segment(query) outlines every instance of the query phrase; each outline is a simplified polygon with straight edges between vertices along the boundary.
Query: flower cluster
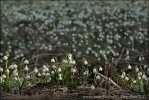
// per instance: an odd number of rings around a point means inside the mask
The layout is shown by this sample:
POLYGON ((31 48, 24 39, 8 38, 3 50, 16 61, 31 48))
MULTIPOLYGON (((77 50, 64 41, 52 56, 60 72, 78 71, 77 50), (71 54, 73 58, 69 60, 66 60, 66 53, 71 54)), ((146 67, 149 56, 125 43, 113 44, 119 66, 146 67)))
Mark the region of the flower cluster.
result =
POLYGON ((149 72, 149 68, 145 67, 147 66, 140 67, 142 66, 138 67, 136 65, 133 69, 131 65, 128 65, 128 66, 127 70, 130 71, 128 70, 133 70, 133 73, 128 73, 127 71, 127 74, 124 70, 122 73, 121 78, 126 86, 134 90, 135 91, 140 92, 144 94, 145 94, 149 93, 149 89, 148 86, 149 82, 148 84, 149 78, 147 76, 149 72), (133 75, 134 74, 136 75, 133 75))

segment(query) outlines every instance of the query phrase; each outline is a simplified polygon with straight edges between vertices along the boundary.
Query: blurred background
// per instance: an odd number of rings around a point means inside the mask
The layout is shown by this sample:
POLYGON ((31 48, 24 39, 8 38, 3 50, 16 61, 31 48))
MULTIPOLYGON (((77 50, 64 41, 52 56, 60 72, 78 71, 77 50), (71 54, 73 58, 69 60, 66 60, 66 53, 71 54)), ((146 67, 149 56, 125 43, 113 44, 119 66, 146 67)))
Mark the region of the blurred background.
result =
MULTIPOLYGON (((109 59, 115 60, 121 56, 122 60, 128 61, 129 62, 134 61, 144 63, 148 63, 149 59, 149 4, 149 0, 115 0, 86 1, 69 1, 61 0, 63 1, 32 0, 22 0, 18 1, 14 0, 2 0, 1 3, 1 29, 0 36, 1 34, 0 43, 0 57, 2 58, 4 55, 8 55, 10 59, 19 59, 24 57, 28 59, 32 58, 36 55, 43 55, 43 57, 52 55, 53 56, 64 55, 68 53, 72 53, 76 59, 86 58, 90 63, 95 62, 103 62, 109 59)), ((3 60, 1 59, 0 61, 2 64, 3 60)))

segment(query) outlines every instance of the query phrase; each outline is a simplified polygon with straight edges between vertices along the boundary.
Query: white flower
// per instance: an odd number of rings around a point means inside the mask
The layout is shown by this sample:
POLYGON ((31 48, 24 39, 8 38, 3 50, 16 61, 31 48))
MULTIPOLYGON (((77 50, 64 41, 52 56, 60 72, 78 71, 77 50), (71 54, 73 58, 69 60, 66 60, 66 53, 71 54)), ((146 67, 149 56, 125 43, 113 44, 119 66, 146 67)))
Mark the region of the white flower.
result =
POLYGON ((45 76, 47 74, 44 72, 42 72, 42 76, 45 76))
POLYGON ((125 77, 122 73, 121 78, 123 79, 125 77))
POLYGON ((43 72, 48 72, 49 70, 47 66, 43 65, 42 73, 43 72))
POLYGON ((47 72, 50 70, 46 67, 45 70, 47 72))
POLYGON ((102 71, 103 70, 102 67, 99 67, 99 71, 102 71))
POLYGON ((29 64, 29 61, 28 60, 24 60, 24 64, 27 64, 25 65, 29 64))
POLYGON ((138 60, 141 61, 142 61, 142 58, 140 56, 138 60))
POLYGON ((51 74, 55 74, 55 72, 53 71, 51 71, 51 74))
POLYGON ((133 80, 134 85, 136 82, 136 80, 133 80))
POLYGON ((69 55, 67 56, 72 58, 72 54, 67 54, 69 55))
POLYGON ((61 72, 63 70, 60 68, 58 68, 58 72, 61 72))
POLYGON ((76 68, 72 68, 71 71, 72 73, 76 73, 76 68))
POLYGON ((5 80, 6 76, 4 73, 2 76, 5 80))
POLYGON ((87 69, 84 73, 83 71, 83 75, 85 76, 88 76, 89 72, 87 69))
POLYGON ((100 75, 97 75, 96 78, 96 80, 100 80, 101 79, 100 75))
POLYGON ((147 75, 149 75, 149 67, 147 70, 147 75))
POLYGON ((139 75, 138 78, 140 81, 142 79, 139 75))
POLYGON ((18 76, 18 71, 16 70, 14 70, 13 73, 14 76, 18 76))
POLYGON ((59 80, 62 80, 62 77, 59 77, 59 80))
POLYGON ((24 69, 24 71, 28 71, 30 69, 26 66, 24 69))
POLYGON ((139 68, 138 67, 134 70, 137 72, 139 72, 139 68))
POLYGON ((144 65, 144 68, 147 68, 147 65, 144 65))
POLYGON ((85 59, 84 64, 85 65, 89 64, 88 63, 85 59))
POLYGON ((35 74, 38 73, 38 70, 36 66, 34 69, 34 72, 35 74))
POLYGON ((141 76, 142 74, 142 72, 140 72, 139 71, 138 76, 141 76))
POLYGON ((18 77, 14 77, 15 80, 19 80, 18 77))
POLYGON ((147 77, 144 73, 142 76, 142 79, 147 80, 147 77))
POLYGON ((42 69, 42 72, 45 73, 46 73, 46 69, 42 69))
POLYGON ((95 67, 93 70, 93 73, 97 73, 97 69, 95 67))
POLYGON ((15 64, 13 64, 9 66, 9 69, 17 69, 17 65, 15 64))
POLYGON ((8 58, 8 56, 4 56, 3 59, 3 60, 7 60, 8 58))
POLYGON ((48 67, 45 65, 43 65, 43 69, 46 69, 48 67))
POLYGON ((149 72, 149 67, 147 70, 148 74, 149 72))
POLYGON ((60 77, 62 77, 62 74, 57 75, 60 77))
POLYGON ((73 60, 72 57, 68 57, 68 60, 71 61, 73 60))
POLYGON ((16 68, 17 70, 17 65, 15 64, 13 64, 15 70, 16 68))
POLYGON ((52 81, 51 80, 51 77, 49 77, 48 82, 52 81))
POLYGON ((126 76, 125 79, 127 81, 130 79, 126 76))
POLYGON ((30 79, 30 75, 28 75, 24 78, 27 80, 30 79))
POLYGON ((45 76, 49 76, 51 74, 47 73, 46 74, 45 76))
POLYGON ((57 75, 59 76, 59 80, 62 80, 62 75, 61 74, 57 75))
POLYGON ((62 62, 64 63, 68 63, 68 61, 64 59, 62 62))
POLYGON ((4 82, 3 77, 0 77, 0 83, 4 82))
POLYGON ((124 72, 122 72, 122 75, 126 75, 126 73, 124 72))
POLYGON ((51 60, 52 63, 55 63, 55 59, 53 57, 51 60))
POLYGON ((36 75, 39 77, 42 75, 39 73, 36 75))
POLYGON ((69 62, 71 63, 69 64, 75 64, 77 63, 73 60, 69 62))
POLYGON ((0 67, 0 72, 3 72, 3 68, 0 67))
POLYGON ((52 65, 52 68, 55 69, 57 67, 54 65, 52 65))
POLYGON ((95 86, 93 85, 91 85, 91 89, 94 90, 95 88, 95 86))
POLYGON ((133 68, 129 65, 128 64, 128 69, 132 69, 133 68))
POLYGON ((9 68, 10 69, 14 69, 14 65, 10 65, 9 68))

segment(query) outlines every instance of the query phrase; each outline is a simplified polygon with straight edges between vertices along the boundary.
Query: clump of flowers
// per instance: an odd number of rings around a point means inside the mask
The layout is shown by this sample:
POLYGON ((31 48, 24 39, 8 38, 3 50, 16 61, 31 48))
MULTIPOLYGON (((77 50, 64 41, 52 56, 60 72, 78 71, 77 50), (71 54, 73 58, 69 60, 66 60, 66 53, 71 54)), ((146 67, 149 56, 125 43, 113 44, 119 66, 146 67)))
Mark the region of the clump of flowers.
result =
POLYGON ((149 80, 146 74, 147 72, 147 70, 142 68, 141 67, 140 65, 140 69, 137 67, 134 69, 131 68, 133 67, 129 65, 127 69, 128 70, 132 69, 135 74, 135 76, 133 75, 134 76, 131 75, 132 73, 128 73, 124 72, 126 71, 122 72, 121 78, 123 82, 129 89, 133 89, 135 91, 140 92, 144 94, 148 94, 149 92, 149 87, 148 89, 149 81, 149 80))

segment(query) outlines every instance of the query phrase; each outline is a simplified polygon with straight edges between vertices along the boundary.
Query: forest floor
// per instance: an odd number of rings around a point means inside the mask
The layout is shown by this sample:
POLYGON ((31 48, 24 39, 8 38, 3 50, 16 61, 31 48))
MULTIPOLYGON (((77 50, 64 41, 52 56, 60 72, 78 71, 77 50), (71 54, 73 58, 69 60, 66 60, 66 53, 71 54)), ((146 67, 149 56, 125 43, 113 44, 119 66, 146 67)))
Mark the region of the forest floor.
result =
POLYGON ((148 100, 149 96, 144 95, 140 95, 139 93, 134 92, 122 89, 109 89, 107 90, 103 88, 99 88, 93 91, 94 90, 90 90, 90 87, 86 86, 78 86, 74 88, 75 87, 71 87, 59 86, 60 87, 46 85, 44 84, 38 84, 34 86, 32 86, 22 91, 21 94, 12 94, 8 93, 0 92, 0 100, 71 100, 69 99, 74 100, 90 99, 94 100, 92 99, 109 100, 129 100, 127 99, 134 100, 148 100))

